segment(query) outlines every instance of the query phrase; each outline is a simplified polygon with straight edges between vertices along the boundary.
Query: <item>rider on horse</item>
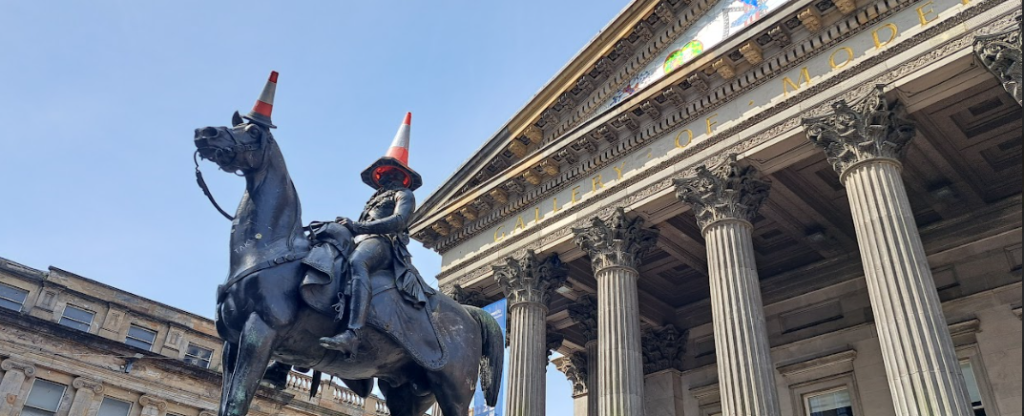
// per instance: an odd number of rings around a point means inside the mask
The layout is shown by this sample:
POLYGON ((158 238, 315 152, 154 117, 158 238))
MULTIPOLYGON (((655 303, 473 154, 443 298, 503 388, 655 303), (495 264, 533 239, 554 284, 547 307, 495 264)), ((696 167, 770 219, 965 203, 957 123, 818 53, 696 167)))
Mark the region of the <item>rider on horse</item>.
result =
MULTIPOLYGON (((348 228, 354 237, 355 247, 349 258, 351 274, 348 290, 349 300, 347 305, 349 320, 347 330, 335 336, 321 338, 320 343, 323 347, 351 354, 356 351, 359 343, 358 332, 366 323, 371 297, 370 274, 390 265, 395 279, 395 285, 405 300, 417 308, 422 308, 436 291, 429 287, 412 264, 411 255, 407 248, 409 237, 408 229, 415 207, 414 190, 423 184, 419 174, 407 166, 411 112, 407 114, 387 154, 374 163, 361 174, 363 182, 377 190, 367 203, 357 222, 340 216, 336 222, 348 228)), ((340 308, 338 320, 343 318, 347 308, 340 308)))

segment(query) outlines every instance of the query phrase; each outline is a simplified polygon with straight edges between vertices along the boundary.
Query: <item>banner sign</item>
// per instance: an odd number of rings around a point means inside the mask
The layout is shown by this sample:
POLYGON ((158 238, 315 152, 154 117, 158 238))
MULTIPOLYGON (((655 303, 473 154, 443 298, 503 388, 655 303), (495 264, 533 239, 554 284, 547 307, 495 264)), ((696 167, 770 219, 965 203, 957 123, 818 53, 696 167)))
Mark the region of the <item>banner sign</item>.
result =
MULTIPOLYGON (((470 416, 502 416, 505 414, 504 409, 504 393, 507 385, 509 356, 507 346, 505 350, 503 374, 496 407, 490 407, 486 405, 486 401, 478 380, 476 390, 470 412, 470 416)), ((490 314, 494 317, 501 329, 502 338, 499 342, 503 343, 506 336, 506 324, 507 304, 506 299, 502 299, 484 307, 482 309, 490 314)))

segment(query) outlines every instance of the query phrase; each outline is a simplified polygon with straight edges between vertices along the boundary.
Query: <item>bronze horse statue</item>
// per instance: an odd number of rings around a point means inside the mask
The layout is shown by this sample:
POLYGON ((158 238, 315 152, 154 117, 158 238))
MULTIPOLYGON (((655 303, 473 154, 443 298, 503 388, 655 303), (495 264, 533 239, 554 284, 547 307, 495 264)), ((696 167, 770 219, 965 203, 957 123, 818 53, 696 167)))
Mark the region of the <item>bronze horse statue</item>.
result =
MULTIPOLYGON (((362 330, 359 350, 350 355, 321 347, 319 340, 342 332, 346 323, 309 307, 299 293, 306 266, 299 260, 312 248, 301 220, 300 202, 281 151, 269 129, 272 125, 245 120, 235 111, 231 127, 205 127, 194 130, 198 157, 215 162, 222 170, 245 176, 246 188, 232 223, 230 246, 230 268, 227 282, 219 288, 215 322, 218 333, 225 341, 223 352, 223 380, 219 416, 245 416, 270 360, 339 377, 359 395, 368 396, 375 378, 393 416, 421 416, 436 400, 445 416, 466 416, 479 378, 488 404, 495 404, 501 378, 504 341, 495 319, 479 308, 461 305, 438 291, 428 308, 437 331, 437 340, 447 352, 447 359, 438 369, 424 366, 392 335, 370 324, 362 330)), ((386 269, 370 276, 374 287, 393 278, 386 269)), ((396 301, 384 307, 408 307, 396 301)), ((407 333, 408 337, 429 336, 422 333, 407 333)), ((345 235, 347 246, 351 249, 351 235, 345 235)))

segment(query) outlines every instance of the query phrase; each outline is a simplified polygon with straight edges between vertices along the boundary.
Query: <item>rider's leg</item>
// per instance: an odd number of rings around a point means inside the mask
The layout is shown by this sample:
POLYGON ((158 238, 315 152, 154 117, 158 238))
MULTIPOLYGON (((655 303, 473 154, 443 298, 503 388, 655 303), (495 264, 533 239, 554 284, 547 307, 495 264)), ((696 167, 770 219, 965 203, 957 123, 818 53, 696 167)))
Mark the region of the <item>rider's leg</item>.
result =
POLYGON ((358 330, 364 326, 367 317, 371 295, 369 276, 371 271, 379 269, 389 257, 389 246, 379 238, 370 238, 360 243, 351 254, 349 259, 351 272, 348 309, 349 321, 347 330, 341 334, 330 337, 320 338, 320 344, 326 348, 336 350, 349 354, 355 353, 358 347, 358 330))

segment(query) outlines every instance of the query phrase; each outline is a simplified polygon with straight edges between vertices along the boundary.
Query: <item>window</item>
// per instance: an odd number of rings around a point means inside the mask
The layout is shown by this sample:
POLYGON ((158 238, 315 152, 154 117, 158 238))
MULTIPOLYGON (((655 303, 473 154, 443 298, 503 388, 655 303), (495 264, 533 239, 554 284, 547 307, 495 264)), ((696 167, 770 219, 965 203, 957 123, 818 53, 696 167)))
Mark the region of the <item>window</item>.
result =
POLYGON ((90 311, 70 305, 67 305, 59 322, 61 325, 80 330, 88 333, 95 313, 90 311))
POLYGON ((28 294, 26 290, 0 283, 0 307, 20 312, 28 294))
POLYGON ((209 349, 203 348, 192 343, 189 343, 184 359, 185 362, 205 368, 209 368, 213 351, 209 349))
POLYGON ((150 351, 155 341, 156 332, 136 325, 131 325, 128 331, 125 341, 126 344, 150 351))
POLYGON ((805 408, 808 416, 853 416, 852 404, 849 392, 846 388, 841 388, 836 390, 805 395, 806 404, 805 408))
POLYGON ((65 392, 66 386, 37 378, 33 383, 29 394, 24 405, 21 415, 26 416, 53 416, 58 408, 65 392))
POLYGON ((98 412, 96 416, 127 416, 131 409, 131 403, 115 399, 106 396, 103 400, 98 412))
POLYGON ((971 363, 968 359, 960 362, 961 369, 966 382, 969 396, 975 416, 985 416, 986 414, 983 404, 980 390, 975 372, 971 363))

